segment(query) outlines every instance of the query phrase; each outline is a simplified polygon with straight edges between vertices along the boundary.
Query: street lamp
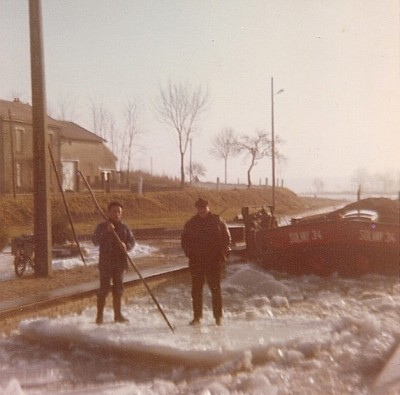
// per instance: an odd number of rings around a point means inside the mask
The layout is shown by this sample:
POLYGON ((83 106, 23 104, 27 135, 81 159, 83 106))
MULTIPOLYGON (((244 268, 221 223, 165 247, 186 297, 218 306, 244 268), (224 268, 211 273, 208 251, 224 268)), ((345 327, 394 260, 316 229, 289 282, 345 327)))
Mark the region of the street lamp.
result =
POLYGON ((273 77, 271 77, 271 146, 272 168, 272 201, 271 214, 274 215, 275 209, 275 144, 274 121, 274 95, 276 95, 283 92, 285 90, 281 89, 279 91, 274 94, 273 81, 273 77))

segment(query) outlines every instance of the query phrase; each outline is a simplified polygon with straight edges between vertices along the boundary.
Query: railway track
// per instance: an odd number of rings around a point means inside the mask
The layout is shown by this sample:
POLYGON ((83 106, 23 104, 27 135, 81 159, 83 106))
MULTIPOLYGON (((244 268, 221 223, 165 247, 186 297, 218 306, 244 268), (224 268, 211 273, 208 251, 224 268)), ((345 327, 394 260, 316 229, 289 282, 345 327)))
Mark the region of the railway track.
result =
MULTIPOLYGON (((74 286, 42 293, 33 296, 31 295, 20 299, 4 301, 0 303, 0 331, 7 334, 17 329, 21 320, 32 319, 40 317, 45 317, 54 318, 58 316, 73 313, 80 314, 85 308, 96 305, 96 294, 98 287, 98 281, 84 283, 74 286)), ((174 266, 167 266, 163 268, 150 268, 141 272, 142 275, 149 287, 154 291, 160 286, 165 286, 170 281, 185 280, 189 278, 187 265, 181 264, 177 264, 174 266)), ((145 294, 146 290, 142 282, 136 274, 132 273, 126 277, 124 298, 145 294)), ((111 304, 111 296, 109 299, 111 304)))
MULTIPOLYGON (((98 277, 94 281, 92 275, 90 281, 76 283, 47 290, 45 284, 42 289, 40 285, 27 289, 25 294, 17 293, 13 296, 5 298, 0 302, 0 332, 7 334, 17 329, 21 320, 32 319, 39 317, 55 317, 70 313, 78 314, 88 307, 96 305, 96 294, 98 287, 98 277)), ((161 246, 157 252, 148 256, 143 256, 136 259, 141 275, 152 290, 164 284, 173 279, 187 275, 187 261, 182 252, 179 245, 179 231, 156 230, 145 230, 136 236, 139 241, 145 241, 161 246)), ((130 269, 125 276, 125 298, 146 293, 145 287, 136 272, 130 269)), ((23 285, 24 281, 31 286, 33 278, 16 279, 2 285, 11 288, 23 285)), ((91 267, 90 270, 97 272, 97 267, 91 267)))
MULTIPOLYGON (((64 314, 73 313, 79 314, 87 307, 96 305, 96 294, 98 287, 98 279, 91 281, 85 282, 50 290, 40 289, 33 293, 28 291, 26 295, 8 298, 0 302, 0 332, 7 333, 17 329, 21 320, 45 317, 53 318, 64 314)), ((164 285, 173 279, 175 281, 185 279, 190 280, 187 265, 187 260, 180 247, 180 239, 181 229, 152 228, 150 229, 135 229, 135 236, 138 241, 152 242, 159 245, 162 253, 139 258, 140 262, 138 266, 141 274, 151 289, 155 289, 159 286, 164 285)), ((125 291, 124 298, 148 293, 137 274, 132 270, 125 275, 125 291)), ((8 287, 14 287, 11 282, 8 287)))

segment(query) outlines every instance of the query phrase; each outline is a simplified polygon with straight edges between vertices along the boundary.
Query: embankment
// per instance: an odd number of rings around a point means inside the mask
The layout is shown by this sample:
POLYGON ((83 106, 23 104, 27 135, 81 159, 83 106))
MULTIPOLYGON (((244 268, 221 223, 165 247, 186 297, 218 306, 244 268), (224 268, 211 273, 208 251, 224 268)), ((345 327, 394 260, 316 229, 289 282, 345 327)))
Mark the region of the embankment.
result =
MULTIPOLYGON (((228 221, 233 219, 236 214, 240 213, 242 206, 270 206, 272 202, 272 188, 236 189, 218 191, 198 188, 186 188, 178 191, 148 192, 141 195, 129 192, 105 193, 99 190, 94 193, 99 204, 105 211, 110 201, 117 200, 124 205, 124 220, 135 227, 162 227, 179 228, 186 219, 194 213, 194 201, 200 196, 209 200, 212 211, 220 214, 228 221)), ((4 225, 12 229, 33 226, 34 213, 33 204, 33 197, 29 195, 17 195, 17 197, 7 196, 0 197, 0 217, 4 225)), ((86 225, 91 227, 101 219, 98 211, 90 194, 86 191, 79 193, 66 193, 66 199, 73 222, 82 228, 86 225)), ((329 199, 307 198, 298 196, 290 190, 283 188, 277 188, 275 196, 277 215, 289 214, 305 210, 328 206, 334 201, 329 199)), ((52 213, 66 212, 61 194, 51 194, 52 213)))

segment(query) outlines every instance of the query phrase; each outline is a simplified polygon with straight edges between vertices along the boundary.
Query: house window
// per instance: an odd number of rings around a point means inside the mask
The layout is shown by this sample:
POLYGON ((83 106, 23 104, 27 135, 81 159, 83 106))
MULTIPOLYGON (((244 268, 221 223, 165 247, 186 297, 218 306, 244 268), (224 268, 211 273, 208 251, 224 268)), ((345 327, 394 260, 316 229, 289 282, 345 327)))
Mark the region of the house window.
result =
POLYGON ((23 153, 24 146, 23 141, 24 143, 24 129, 16 128, 15 131, 15 148, 17 153, 23 153))
POLYGON ((22 176, 21 165, 20 163, 16 163, 15 172, 16 172, 15 177, 16 175, 16 186, 17 188, 21 188, 22 186, 22 176))

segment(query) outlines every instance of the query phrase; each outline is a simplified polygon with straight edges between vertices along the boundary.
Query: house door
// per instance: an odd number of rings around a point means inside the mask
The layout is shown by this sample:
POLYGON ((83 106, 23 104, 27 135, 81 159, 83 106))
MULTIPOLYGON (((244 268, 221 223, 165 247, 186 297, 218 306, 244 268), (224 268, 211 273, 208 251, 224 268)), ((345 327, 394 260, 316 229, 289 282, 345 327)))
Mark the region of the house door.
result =
POLYGON ((64 191, 76 191, 76 176, 75 178, 77 167, 77 162, 73 161, 63 161, 62 164, 62 187, 64 191))

